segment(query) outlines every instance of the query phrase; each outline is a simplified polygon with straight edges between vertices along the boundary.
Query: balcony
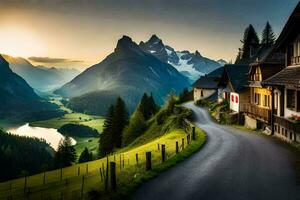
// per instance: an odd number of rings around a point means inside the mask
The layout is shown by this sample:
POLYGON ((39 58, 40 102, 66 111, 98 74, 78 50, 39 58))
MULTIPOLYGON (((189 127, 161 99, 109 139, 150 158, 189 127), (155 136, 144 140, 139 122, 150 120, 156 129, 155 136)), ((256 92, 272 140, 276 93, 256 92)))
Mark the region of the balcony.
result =
POLYGON ((295 56, 297 57, 291 57, 291 65, 299 65, 300 63, 300 56, 295 56))
POLYGON ((291 131, 298 133, 300 133, 300 123, 297 123, 290 120, 289 119, 277 116, 274 116, 274 123, 276 123, 281 126, 282 126, 291 131))
POLYGON ((252 116, 253 117, 257 119, 261 120, 267 123, 270 123, 271 117, 271 110, 266 108, 259 107, 258 105, 254 104, 247 103, 245 104, 241 104, 241 106, 240 111, 252 116))

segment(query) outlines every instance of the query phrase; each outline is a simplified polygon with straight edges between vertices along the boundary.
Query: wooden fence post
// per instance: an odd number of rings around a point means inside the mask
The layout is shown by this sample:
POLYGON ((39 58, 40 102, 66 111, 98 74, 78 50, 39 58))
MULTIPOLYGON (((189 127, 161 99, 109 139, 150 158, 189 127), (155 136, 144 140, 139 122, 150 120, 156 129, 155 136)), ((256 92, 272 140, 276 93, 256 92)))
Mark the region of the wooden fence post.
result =
POLYGON ((139 163, 138 158, 138 153, 136 153, 136 165, 138 166, 139 163))
POLYGON ((192 127, 192 140, 196 140, 196 138, 195 127, 192 127))
POLYGON ((78 177, 80 174, 80 165, 78 168, 78 177))
POLYGON ((108 189, 108 166, 109 168, 108 164, 109 160, 108 162, 108 158, 107 156, 106 170, 105 184, 105 191, 109 190, 108 189))
POLYGON ((88 174, 88 164, 86 164, 86 174, 88 174))
POLYGON ((190 134, 188 134, 187 137, 187 145, 191 144, 190 143, 190 134))
POLYGON ((103 161, 102 163, 102 167, 103 173, 103 177, 105 177, 105 169, 103 161))
POLYGON ((177 140, 176 142, 176 154, 180 153, 179 152, 179 145, 177 140))
POLYGON ((114 162, 110 162, 110 175, 111 189, 112 191, 116 191, 117 186, 116 177, 116 163, 114 162))
POLYGON ((128 167, 130 163, 130 155, 128 154, 127 153, 128 157, 128 167))
POLYGON ((85 179, 85 175, 82 176, 82 180, 81 193, 81 199, 83 199, 84 183, 85 179))
POLYGON ((165 150, 165 145, 164 144, 160 147, 162 148, 161 152, 162 158, 162 162, 165 162, 166 153, 165 150))
POLYGON ((151 152, 146 152, 146 171, 148 171, 152 169, 151 158, 151 152))
POLYGON ((122 158, 122 163, 123 167, 122 165, 123 169, 125 164, 124 157, 124 153, 122 156, 123 160, 122 158))
POLYGON ((100 172, 100 176, 101 182, 103 182, 103 178, 102 171, 101 167, 99 168, 100 172))
POLYGON ((184 148, 184 138, 182 138, 182 151, 184 148))

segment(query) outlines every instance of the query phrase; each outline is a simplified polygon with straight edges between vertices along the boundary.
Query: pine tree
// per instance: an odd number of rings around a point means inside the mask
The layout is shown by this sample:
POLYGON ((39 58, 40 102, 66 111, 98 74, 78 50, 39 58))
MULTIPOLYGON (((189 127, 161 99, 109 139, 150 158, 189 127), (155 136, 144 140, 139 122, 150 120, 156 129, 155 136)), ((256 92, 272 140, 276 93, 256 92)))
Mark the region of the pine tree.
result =
POLYGON ((91 161, 93 160, 93 156, 91 152, 90 153, 88 149, 86 146, 83 152, 82 152, 78 160, 78 163, 82 163, 86 162, 91 161))
POLYGON ((123 146, 125 146, 131 143, 132 142, 144 132, 147 126, 146 122, 141 111, 138 109, 136 109, 136 110, 130 119, 130 120, 129 124, 125 127, 122 140, 123 146))
POLYGON ((114 147, 120 148, 122 144, 122 134, 125 127, 128 123, 128 114, 125 103, 122 99, 121 97, 118 97, 116 102, 115 109, 114 121, 113 130, 113 141, 114 147))
POLYGON ((241 60, 243 61, 247 61, 255 54, 259 47, 259 39, 255 30, 254 28, 250 23, 249 27, 247 27, 244 33, 244 36, 242 41, 241 41, 243 44, 241 55, 241 60))
POLYGON ((276 38, 271 25, 270 25, 268 21, 262 33, 262 39, 261 43, 265 45, 274 44, 276 39, 276 38))
POLYGON ((111 105, 108 110, 105 121, 104 120, 103 130, 102 134, 101 134, 99 143, 100 143, 99 147, 99 151, 102 156, 104 156, 112 152, 113 148, 113 139, 114 123, 115 109, 113 105, 111 105))
POLYGON ((61 140, 59 144, 58 149, 55 155, 55 166, 59 168, 70 166, 71 166, 73 162, 75 162, 77 158, 76 151, 73 145, 72 144, 71 138, 69 136, 65 136, 65 138, 61 140))
POLYGON ((151 93, 148 99, 148 105, 149 109, 150 117, 156 114, 159 108, 158 107, 156 104, 152 93, 151 93))
POLYGON ((142 114, 145 120, 148 120, 150 117, 150 113, 149 104, 148 95, 145 93, 144 93, 141 100, 139 105, 138 108, 139 110, 142 114))

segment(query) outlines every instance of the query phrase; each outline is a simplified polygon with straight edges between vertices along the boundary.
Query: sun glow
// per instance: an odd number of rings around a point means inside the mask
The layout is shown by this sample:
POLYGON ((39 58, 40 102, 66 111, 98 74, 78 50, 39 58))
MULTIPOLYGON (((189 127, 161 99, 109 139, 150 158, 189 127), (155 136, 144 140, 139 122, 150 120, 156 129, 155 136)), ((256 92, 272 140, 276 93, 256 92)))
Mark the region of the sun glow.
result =
POLYGON ((41 55, 45 49, 45 47, 41 39, 31 31, 21 27, 15 27, 11 26, 9 27, 0 27, 0 53, 7 54, 13 56, 19 56, 26 57, 34 55, 41 55))

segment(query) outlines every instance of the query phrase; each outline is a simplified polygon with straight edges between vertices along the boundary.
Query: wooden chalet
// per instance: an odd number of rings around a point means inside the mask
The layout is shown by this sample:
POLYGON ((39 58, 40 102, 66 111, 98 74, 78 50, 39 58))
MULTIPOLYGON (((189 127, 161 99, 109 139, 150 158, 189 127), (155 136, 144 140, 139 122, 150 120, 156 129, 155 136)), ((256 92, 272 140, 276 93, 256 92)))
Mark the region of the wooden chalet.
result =
POLYGON ((265 129, 265 127, 269 127, 269 130, 271 130, 271 119, 272 97, 271 87, 263 87, 261 83, 265 80, 274 75, 280 71, 284 68, 284 54, 278 53, 273 52, 274 48, 273 45, 262 45, 258 51, 255 56, 255 61, 250 64, 250 70, 248 78, 249 82, 250 94, 250 102, 241 105, 241 110, 245 116, 245 126, 249 128, 256 129, 265 129))
POLYGON ((218 101, 221 102, 227 99, 230 103, 230 109, 235 112, 239 113, 241 109, 241 105, 249 103, 250 99, 249 94, 248 81, 249 65, 244 65, 228 64, 224 66, 224 70, 221 78, 218 84, 218 101))
POLYGON ((217 69, 206 75, 199 78, 193 85, 193 90, 194 100, 195 102, 201 100, 213 101, 217 100, 217 97, 218 83, 223 72, 224 68, 225 67, 221 67, 217 69))
POLYGON ((281 71, 273 76, 262 82, 263 85, 272 88, 273 96, 272 112, 273 116, 271 121, 272 127, 272 133, 288 141, 300 142, 300 3, 299 3, 290 17, 278 39, 276 42, 275 47, 276 52, 283 53, 285 56, 285 68, 281 71))

